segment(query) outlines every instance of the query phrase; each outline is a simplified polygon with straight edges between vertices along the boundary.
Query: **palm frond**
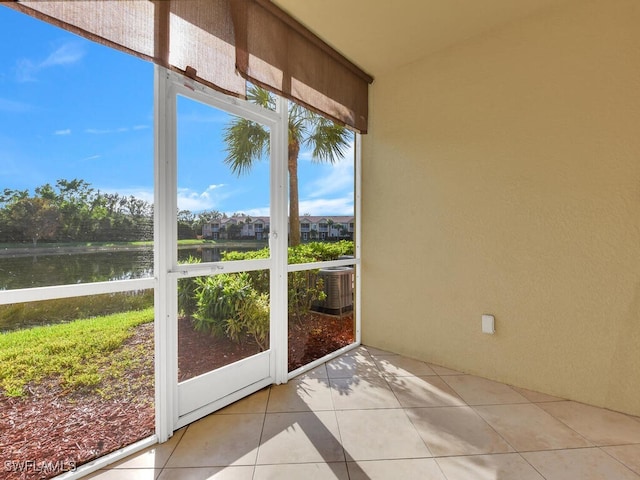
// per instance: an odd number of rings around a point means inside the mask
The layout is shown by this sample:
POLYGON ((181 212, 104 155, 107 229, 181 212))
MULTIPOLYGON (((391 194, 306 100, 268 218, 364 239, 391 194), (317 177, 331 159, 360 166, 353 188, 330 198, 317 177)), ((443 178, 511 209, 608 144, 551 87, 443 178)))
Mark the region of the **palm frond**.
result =
POLYGON ((274 96, 272 93, 265 89, 256 85, 250 84, 247 90, 247 100, 255 104, 267 109, 272 110, 276 110, 276 101, 274 96))
POLYGON ((339 159, 343 158, 346 149, 349 145, 351 137, 351 132, 344 127, 336 123, 317 114, 313 114, 314 118, 312 120, 314 126, 310 128, 311 132, 305 140, 304 145, 312 149, 312 160, 320 162, 334 163, 339 159))
POLYGON ((224 141, 226 145, 227 157, 223 160, 225 164, 229 166, 231 170, 236 176, 240 176, 249 172, 255 162, 260 160, 268 154, 269 146, 269 133, 267 129, 260 124, 243 118, 236 118, 224 130, 224 141))

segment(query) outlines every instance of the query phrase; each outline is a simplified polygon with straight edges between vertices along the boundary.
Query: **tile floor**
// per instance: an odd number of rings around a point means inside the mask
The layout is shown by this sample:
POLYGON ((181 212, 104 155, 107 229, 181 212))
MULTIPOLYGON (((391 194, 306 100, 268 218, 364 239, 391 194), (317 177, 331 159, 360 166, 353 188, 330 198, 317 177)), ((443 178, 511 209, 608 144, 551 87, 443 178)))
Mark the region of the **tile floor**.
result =
POLYGON ((367 347, 360 347, 284 385, 267 388, 179 431, 167 442, 132 456, 90 477, 101 480, 114 479, 203 480, 324 479, 525 480, 640 480, 640 419, 514 387, 367 347))

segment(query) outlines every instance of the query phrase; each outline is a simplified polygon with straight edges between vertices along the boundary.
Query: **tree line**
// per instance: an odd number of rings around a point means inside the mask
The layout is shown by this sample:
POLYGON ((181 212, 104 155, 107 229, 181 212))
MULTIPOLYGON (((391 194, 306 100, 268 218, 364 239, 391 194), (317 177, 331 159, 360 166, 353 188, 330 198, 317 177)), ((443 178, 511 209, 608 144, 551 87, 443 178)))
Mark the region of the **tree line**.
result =
MULTIPOLYGON (((89 183, 81 179, 66 180, 61 178, 53 185, 48 183, 38 187, 31 193, 27 190, 20 190, 5 188, 0 194, 0 243, 22 243, 29 242, 36 246, 38 242, 120 242, 153 240, 153 204, 130 195, 102 192, 93 188, 89 183)), ((202 224, 224 215, 216 211, 207 211, 196 214, 183 210, 178 213, 179 238, 195 238, 202 232, 202 224)))

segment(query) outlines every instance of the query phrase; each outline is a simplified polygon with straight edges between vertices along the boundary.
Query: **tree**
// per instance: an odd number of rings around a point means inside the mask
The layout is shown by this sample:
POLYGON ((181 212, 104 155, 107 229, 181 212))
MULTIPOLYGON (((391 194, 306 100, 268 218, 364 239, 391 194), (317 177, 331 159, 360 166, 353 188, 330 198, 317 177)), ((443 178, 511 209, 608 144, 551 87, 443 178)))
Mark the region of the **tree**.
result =
POLYGON ((234 223, 230 223, 226 226, 226 230, 228 238, 229 239, 239 239, 242 228, 240 225, 234 223))
POLYGON ((60 225, 59 223, 60 217, 58 209, 48 199, 42 198, 22 198, 11 205, 9 209, 9 218, 16 230, 20 231, 24 238, 30 239, 35 247, 39 239, 46 239, 54 237, 60 225))
MULTIPOLYGON (((300 244, 298 177, 298 157, 302 147, 311 149, 312 161, 332 163, 343 157, 351 135, 347 129, 293 102, 289 102, 288 143, 289 199, 289 213, 290 245, 294 246, 300 244)), ((236 118, 225 129, 224 139, 226 143, 227 156, 224 161, 237 176, 248 173, 256 162, 268 155, 269 149, 269 133, 261 124, 242 118, 236 118)), ((275 109, 275 97, 265 89, 252 85, 247 92, 247 100, 266 108, 275 109)))
POLYGON ((223 214, 216 210, 206 210, 197 214, 197 216, 193 224, 195 231, 197 235, 203 235, 203 225, 212 223, 216 220, 219 220, 223 218, 223 214))
POLYGON ((331 219, 327 219, 328 231, 328 238, 331 238, 332 236, 334 225, 334 221, 331 219))
POLYGON ((195 232, 194 225, 196 217, 191 211, 187 210, 179 210, 177 214, 178 238, 179 240, 186 239, 192 239, 197 237, 195 232))
POLYGON ((54 202, 61 214, 61 228, 59 233, 65 240, 80 241, 95 240, 94 235, 92 216, 92 207, 97 196, 95 190, 85 181, 81 179, 68 180, 60 179, 56 181, 57 193, 49 183, 35 189, 36 196, 54 202))

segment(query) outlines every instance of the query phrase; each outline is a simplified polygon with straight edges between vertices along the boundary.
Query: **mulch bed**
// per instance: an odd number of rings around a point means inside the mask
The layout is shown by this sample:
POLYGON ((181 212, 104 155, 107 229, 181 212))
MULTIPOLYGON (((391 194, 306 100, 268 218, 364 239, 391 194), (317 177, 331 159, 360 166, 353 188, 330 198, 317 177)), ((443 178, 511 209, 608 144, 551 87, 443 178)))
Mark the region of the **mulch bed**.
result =
MULTIPOLYGON (((106 400, 96 393, 88 391, 66 392, 55 380, 29 386, 30 394, 20 398, 10 398, 0 394, 0 477, 9 480, 44 479, 51 478, 75 467, 153 434, 154 430, 154 383, 135 381, 142 377, 153 378, 153 323, 137 327, 134 335, 127 340, 124 348, 144 345, 145 360, 140 367, 129 370, 126 381, 108 387, 119 391, 115 399, 106 400)), ((289 327, 289 372, 353 342, 354 336, 353 315, 339 317, 312 313, 302 322, 292 322, 289 327)), ((196 376, 258 352, 257 346, 249 340, 237 344, 224 339, 219 339, 194 331, 188 319, 180 319, 179 324, 179 381, 196 376)))
POLYGON ((289 372, 294 370, 354 342, 355 327, 352 313, 340 317, 313 313, 302 322, 290 322, 288 340, 288 368, 289 372))

